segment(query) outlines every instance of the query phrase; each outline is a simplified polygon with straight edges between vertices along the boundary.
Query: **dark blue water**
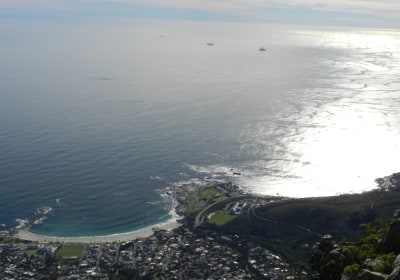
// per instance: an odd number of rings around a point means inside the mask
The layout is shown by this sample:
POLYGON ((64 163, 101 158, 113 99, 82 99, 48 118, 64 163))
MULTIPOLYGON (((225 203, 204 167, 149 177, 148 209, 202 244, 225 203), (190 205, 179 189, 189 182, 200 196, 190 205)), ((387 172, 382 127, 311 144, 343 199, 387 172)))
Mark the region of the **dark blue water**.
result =
POLYGON ((36 208, 48 206, 53 208, 42 224, 32 226, 33 231, 50 235, 68 236, 109 234, 129 231, 166 220, 170 217, 171 201, 160 195, 167 186, 185 183, 202 183, 207 178, 233 181, 249 191, 294 196, 312 196, 361 191, 373 187, 373 178, 397 171, 399 124, 398 104, 399 59, 395 54, 399 47, 398 34, 377 34, 387 43, 366 48, 362 39, 374 40, 376 34, 359 36, 362 31, 308 31, 284 27, 220 24, 212 29, 207 24, 130 22, 130 24, 59 26, 12 24, 1 30, 9 35, 1 39, 0 129, 0 223, 11 227, 17 218, 27 218, 32 222, 43 216, 35 214, 36 208), (367 148, 372 159, 368 165, 363 157, 367 148), (258 52, 259 45, 267 46, 267 52, 258 52), (242 173, 239 177, 232 176, 235 171, 242 173), (206 46, 209 41, 215 42, 214 46, 206 46))

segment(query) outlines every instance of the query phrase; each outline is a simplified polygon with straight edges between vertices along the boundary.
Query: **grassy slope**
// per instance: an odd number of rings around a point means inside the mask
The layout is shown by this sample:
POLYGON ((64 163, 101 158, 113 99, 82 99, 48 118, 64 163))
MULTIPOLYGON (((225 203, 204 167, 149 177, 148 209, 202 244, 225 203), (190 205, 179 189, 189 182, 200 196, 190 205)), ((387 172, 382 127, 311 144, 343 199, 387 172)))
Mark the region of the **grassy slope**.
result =
POLYGON ((224 225, 229 222, 235 218, 235 216, 229 214, 223 213, 215 213, 208 221, 208 222, 219 226, 224 225))

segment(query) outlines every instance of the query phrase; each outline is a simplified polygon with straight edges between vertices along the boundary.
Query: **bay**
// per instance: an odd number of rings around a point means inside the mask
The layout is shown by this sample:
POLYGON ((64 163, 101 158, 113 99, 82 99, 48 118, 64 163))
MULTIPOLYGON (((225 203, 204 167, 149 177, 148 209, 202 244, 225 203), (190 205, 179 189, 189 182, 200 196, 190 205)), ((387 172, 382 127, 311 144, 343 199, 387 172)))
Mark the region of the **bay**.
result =
POLYGON ((0 222, 9 226, 18 218, 37 219, 36 209, 45 206, 53 207, 43 223, 32 227, 35 232, 58 236, 102 235, 129 231, 167 220, 171 214, 172 202, 161 195, 167 187, 187 183, 202 184, 208 180, 232 181, 250 192, 295 197, 325 196, 361 192, 375 187, 374 179, 398 171, 400 123, 399 119, 400 33, 392 30, 377 30, 232 23, 129 21, 106 23, 95 22, 74 24, 6 21, 1 27, 0 61, 0 186, 0 222), (266 48, 265 53, 257 50, 262 46, 266 48))

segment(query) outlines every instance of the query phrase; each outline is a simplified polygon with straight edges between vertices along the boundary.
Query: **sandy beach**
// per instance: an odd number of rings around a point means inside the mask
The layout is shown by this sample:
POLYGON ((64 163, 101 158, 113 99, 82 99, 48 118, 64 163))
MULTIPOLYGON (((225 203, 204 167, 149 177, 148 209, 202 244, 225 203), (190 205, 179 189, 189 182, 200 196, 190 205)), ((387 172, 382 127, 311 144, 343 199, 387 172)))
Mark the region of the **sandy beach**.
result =
POLYGON ((59 237, 47 236, 33 233, 26 229, 20 230, 14 236, 20 239, 32 241, 43 242, 53 242, 76 243, 101 243, 120 242, 134 240, 139 238, 143 238, 151 236, 155 230, 160 230, 160 229, 169 231, 176 228, 180 226, 180 225, 177 221, 178 218, 174 218, 165 222, 150 226, 137 230, 125 233, 116 234, 101 236, 93 236, 71 237, 59 237))

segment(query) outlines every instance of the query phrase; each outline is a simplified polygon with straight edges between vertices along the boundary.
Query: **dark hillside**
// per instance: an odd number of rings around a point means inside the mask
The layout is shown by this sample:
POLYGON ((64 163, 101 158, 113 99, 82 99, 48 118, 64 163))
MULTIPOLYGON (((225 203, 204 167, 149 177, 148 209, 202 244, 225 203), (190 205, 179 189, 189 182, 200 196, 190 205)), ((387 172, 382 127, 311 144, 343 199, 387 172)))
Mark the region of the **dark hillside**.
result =
POLYGON ((389 222, 395 209, 400 208, 400 191, 385 191, 377 190, 361 194, 345 195, 330 197, 285 200, 264 206, 248 211, 248 215, 243 215, 222 227, 215 228, 211 225, 205 226, 209 229, 217 230, 225 234, 236 234, 245 239, 250 240, 268 247, 278 253, 292 263, 306 263, 313 252, 313 244, 319 241, 324 234, 332 234, 336 240, 346 239, 351 240, 359 237, 360 224, 372 222, 379 217, 389 222))
POLYGON ((388 220, 392 217, 394 210, 400 207, 400 192, 395 192, 373 191, 360 194, 338 196, 284 201, 257 209, 256 213, 261 217, 272 220, 288 224, 302 226, 321 234, 330 233, 341 237, 350 236, 355 233, 361 223, 366 223, 371 222, 377 218, 388 220))

